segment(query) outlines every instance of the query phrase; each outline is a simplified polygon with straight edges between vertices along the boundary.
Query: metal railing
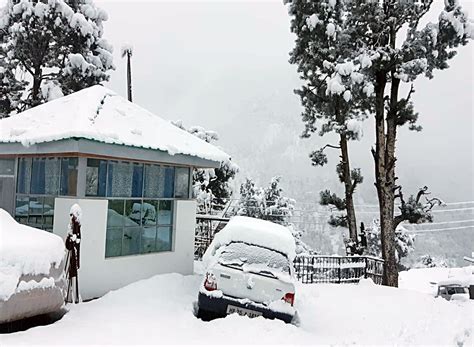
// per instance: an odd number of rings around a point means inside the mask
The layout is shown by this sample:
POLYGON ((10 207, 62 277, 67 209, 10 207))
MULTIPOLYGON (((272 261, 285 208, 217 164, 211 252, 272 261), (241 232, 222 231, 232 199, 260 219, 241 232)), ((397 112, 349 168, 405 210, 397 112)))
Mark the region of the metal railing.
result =
POLYGON ((297 279, 303 283, 358 283, 361 278, 371 278, 375 284, 382 284, 383 272, 383 260, 381 259, 369 256, 336 256, 314 255, 300 255, 295 258, 294 265, 297 279))

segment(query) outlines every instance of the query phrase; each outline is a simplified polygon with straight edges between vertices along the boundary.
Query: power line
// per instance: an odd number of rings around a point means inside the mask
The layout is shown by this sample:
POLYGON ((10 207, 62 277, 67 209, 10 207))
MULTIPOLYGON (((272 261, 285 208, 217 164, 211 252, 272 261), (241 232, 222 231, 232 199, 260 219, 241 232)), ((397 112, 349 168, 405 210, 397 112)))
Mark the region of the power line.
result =
POLYGON ((403 226, 416 226, 431 225, 435 225, 452 224, 470 222, 474 222, 474 219, 468 219, 466 220, 451 221, 441 222, 430 222, 417 224, 403 223, 403 226))
POLYGON ((474 210, 474 207, 468 207, 464 208, 454 209, 441 210, 443 209, 439 210, 433 210, 429 212, 436 213, 442 213, 454 211, 459 211, 474 210))
POLYGON ((471 226, 467 226, 448 228, 435 229, 423 230, 406 230, 412 233, 421 233, 436 232, 440 232, 454 230, 458 230, 465 229, 474 228, 474 225, 469 225, 471 226))

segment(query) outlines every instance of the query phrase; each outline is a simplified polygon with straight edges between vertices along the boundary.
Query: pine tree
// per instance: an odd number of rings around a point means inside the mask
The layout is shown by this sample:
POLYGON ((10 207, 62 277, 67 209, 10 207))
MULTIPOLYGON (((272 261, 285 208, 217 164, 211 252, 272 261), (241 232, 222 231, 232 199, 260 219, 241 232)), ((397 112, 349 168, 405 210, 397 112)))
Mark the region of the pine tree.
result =
POLYGON ((360 123, 366 116, 360 105, 367 102, 367 97, 363 79, 352 62, 344 60, 347 49, 347 37, 340 35, 345 17, 344 8, 338 1, 289 1, 289 13, 292 17, 291 29, 297 36, 295 47, 291 53, 290 63, 297 64, 300 76, 304 83, 301 89, 294 91, 300 98, 304 109, 302 114, 305 130, 301 137, 307 138, 316 132, 321 136, 331 133, 337 133, 339 140, 338 145, 328 144, 310 154, 312 166, 324 166, 328 161, 325 151, 329 148, 336 149, 340 152, 340 160, 336 170, 340 181, 344 186, 344 199, 327 190, 320 193, 320 201, 321 205, 329 205, 341 212, 328 219, 331 226, 340 226, 349 228, 349 236, 352 242, 357 242, 357 224, 353 198, 356 187, 364 181, 359 168, 351 169, 349 154, 349 141, 359 139, 361 135, 360 123), (353 88, 361 84, 363 88, 353 88))
POLYGON ((108 72, 114 68, 112 57, 112 48, 102 36, 103 32, 103 21, 107 20, 106 12, 95 6, 92 0, 48 0, 38 1, 28 0, 14 1, 10 0, 7 7, 0 19, 0 29, 3 33, 2 38, 2 49, 7 58, 8 69, 12 72, 8 78, 12 87, 8 92, 9 97, 14 99, 18 82, 28 81, 23 86, 23 96, 15 108, 18 112, 35 106, 57 97, 71 93, 92 85, 108 80, 108 72))
MULTIPOLYGON (((361 72, 366 80, 374 85, 375 101, 375 123, 376 143, 372 151, 375 163, 375 182, 379 201, 381 230, 382 252, 385 262, 384 283, 391 286, 398 286, 398 276, 396 262, 396 227, 403 221, 416 222, 417 218, 426 219, 426 213, 418 214, 411 214, 413 206, 420 204, 420 197, 426 194, 426 187, 419 191, 416 198, 412 197, 405 203, 395 172, 396 157, 395 148, 398 128, 405 125, 411 130, 420 131, 421 127, 417 125, 418 115, 411 100, 414 89, 412 85, 406 97, 400 97, 400 86, 402 82, 412 82, 419 76, 433 77, 434 70, 448 68, 447 61, 456 55, 455 48, 468 43, 474 36, 474 27, 457 0, 445 0, 445 7, 435 23, 429 23, 423 28, 419 28, 419 21, 429 10, 434 1, 405 1, 385 0, 376 2, 355 1, 348 3, 347 27, 350 28, 354 48, 352 54, 354 58, 365 62, 361 72), (401 200, 400 214, 395 215, 395 202, 397 198, 401 200), (402 37, 402 27, 408 27, 406 38, 402 37), (396 43, 401 39, 401 45, 396 43)), ((427 201, 432 208, 435 203, 442 203, 437 199, 432 199, 427 201)))
MULTIPOLYGON (((406 125, 411 130, 420 131, 421 127, 417 123, 418 115, 415 111, 411 97, 414 92, 413 84, 405 97, 400 96, 400 83, 413 82, 419 76, 433 77, 434 70, 449 68, 448 61, 456 55, 456 48, 467 44, 474 36, 474 27, 457 0, 445 0, 445 7, 435 23, 428 23, 423 29, 418 24, 433 4, 433 0, 419 1, 381 0, 375 1, 356 0, 352 1, 332 0, 322 0, 310 2, 302 0, 289 1, 291 7, 305 7, 305 4, 318 3, 322 7, 340 7, 343 14, 336 26, 328 24, 317 30, 325 30, 335 35, 343 42, 345 49, 337 51, 339 59, 355 66, 359 82, 352 85, 351 93, 359 95, 367 94, 366 100, 359 105, 361 109, 374 115, 376 140, 372 153, 375 165, 375 184, 379 201, 381 232, 382 253, 384 260, 384 285, 398 286, 395 233, 397 225, 403 221, 415 222, 417 217, 411 214, 411 205, 421 204, 420 198, 426 195, 426 189, 421 189, 416 197, 412 197, 405 203, 395 172, 396 162, 395 146, 398 128, 406 125), (400 200, 400 213, 395 215, 395 200, 400 200), (406 37, 402 28, 409 28, 406 37)), ((428 209, 432 208, 439 199, 427 199, 428 209)), ((417 216, 428 221, 426 216, 429 212, 423 205, 424 213, 417 216)), ((315 26, 321 26, 317 20, 315 26)))
POLYGON ((237 215, 250 217, 254 218, 263 219, 265 212, 264 204, 265 194, 263 188, 257 187, 254 181, 250 178, 246 178, 244 183, 241 184, 240 191, 240 196, 238 206, 237 215))

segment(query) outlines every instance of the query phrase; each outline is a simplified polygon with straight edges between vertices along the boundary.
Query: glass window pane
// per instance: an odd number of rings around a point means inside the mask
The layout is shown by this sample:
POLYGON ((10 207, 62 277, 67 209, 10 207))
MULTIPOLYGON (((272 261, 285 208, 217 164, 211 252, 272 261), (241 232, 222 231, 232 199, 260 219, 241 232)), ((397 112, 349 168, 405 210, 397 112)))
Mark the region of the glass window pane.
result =
POLYGON ((17 192, 19 193, 28 194, 30 191, 31 169, 31 162, 32 162, 31 158, 20 158, 19 160, 17 181, 18 179, 17 186, 17 192))
POLYGON ((141 227, 127 227, 129 228, 124 228, 122 246, 122 255, 126 255, 139 254, 140 252, 141 227))
POLYGON ((175 187, 175 197, 178 198, 188 198, 189 196, 189 168, 184 168, 178 167, 176 168, 175 187))
POLYGON ((142 204, 141 200, 126 200, 125 203, 125 226, 139 226, 141 225, 142 217, 142 204))
POLYGON ((43 227, 47 229, 52 229, 53 225, 54 215, 54 208, 55 198, 53 197, 44 197, 43 208, 43 227))
POLYGON ((29 225, 37 228, 41 228, 42 227, 43 217, 43 198, 41 197, 30 197, 29 206, 28 219, 28 223, 29 225))
POLYGON ((103 160, 93 159, 87 159, 86 178, 86 196, 105 196, 106 188, 107 166, 107 161, 103 160))
POLYGON ((166 198, 172 198, 174 194, 174 178, 175 172, 174 167, 165 167, 164 169, 165 173, 164 192, 163 197, 166 198))
POLYGON ((14 174, 15 160, 13 159, 0 159, 0 175, 4 175, 13 176, 14 174))
POLYGON ((60 195, 69 196, 77 196, 77 181, 78 169, 77 171, 78 163, 78 158, 63 158, 61 161, 61 184, 60 195))
POLYGON ((143 226, 144 225, 155 225, 157 224, 158 210, 158 204, 159 202, 155 200, 144 200, 142 213, 143 214, 142 219, 143 226))
POLYGON ((55 158, 46 158, 45 161, 45 189, 44 193, 48 195, 58 195, 59 191, 60 169, 60 163, 59 159, 55 158))
POLYGON ((119 256, 121 255, 122 245, 123 228, 107 228, 106 235, 106 244, 105 257, 112 257, 119 256))
POLYGON ((172 219, 173 215, 172 211, 173 201, 171 200, 161 200, 163 201, 159 201, 158 220, 158 224, 163 225, 172 224, 172 219))
POLYGON ((166 227, 158 227, 157 234, 157 238, 156 249, 158 252, 163 251, 171 251, 172 239, 172 228, 173 227, 170 226, 166 227))
POLYGON ((132 191, 131 196, 134 197, 142 197, 143 189, 143 164, 135 164, 137 163, 133 164, 132 185, 132 191))
MULTIPOLYGON (((26 217, 28 216, 29 204, 29 197, 17 197, 16 200, 15 216, 18 217, 26 217)), ((22 220, 25 222, 26 222, 26 220, 22 220)))
POLYGON ((32 162, 31 179, 31 186, 30 190, 32 194, 45 194, 45 158, 34 158, 32 162))
POLYGON ((124 214, 124 200, 109 200, 108 203, 107 226, 110 227, 122 227, 124 224, 125 219, 124 214))
POLYGON ((145 165, 145 178, 144 197, 151 198, 156 198, 163 197, 164 193, 163 188, 164 190, 164 172, 163 168, 157 165, 145 165))
POLYGON ((109 161, 108 169, 107 188, 107 196, 114 197, 131 197, 132 195, 133 166, 129 163, 125 162, 119 162, 109 161))
POLYGON ((156 233, 157 231, 156 226, 143 226, 142 229, 142 234, 141 253, 147 253, 156 252, 156 233))

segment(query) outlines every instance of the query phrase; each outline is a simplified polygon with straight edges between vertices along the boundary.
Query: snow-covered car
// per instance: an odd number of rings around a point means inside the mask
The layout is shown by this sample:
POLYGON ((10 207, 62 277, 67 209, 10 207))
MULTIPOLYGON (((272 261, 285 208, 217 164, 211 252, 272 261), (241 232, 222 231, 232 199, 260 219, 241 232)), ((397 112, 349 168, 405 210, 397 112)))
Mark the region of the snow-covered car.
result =
POLYGON ((3 323, 57 311, 61 308, 64 303, 65 282, 64 267, 65 248, 62 239, 58 236, 48 232, 23 225, 18 223, 4 210, 0 208, 0 323, 3 323))
POLYGON ((293 306, 295 298, 295 281, 293 263, 295 255, 295 241, 290 231, 283 226, 269 222, 247 217, 234 217, 229 222, 216 236, 203 257, 204 267, 206 271, 198 294, 198 317, 204 318, 215 317, 222 317, 232 313, 253 317, 262 316, 266 318, 275 318, 280 319, 288 323, 292 321, 296 312, 293 306))
POLYGON ((441 297, 449 301, 454 300, 459 300, 463 301, 469 299, 469 295, 468 286, 462 281, 448 280, 446 281, 442 281, 438 283, 437 297, 441 297))

